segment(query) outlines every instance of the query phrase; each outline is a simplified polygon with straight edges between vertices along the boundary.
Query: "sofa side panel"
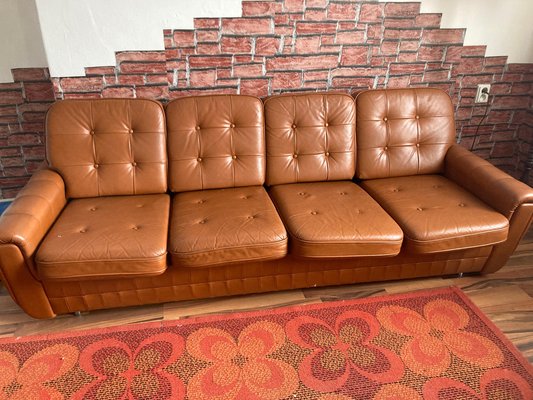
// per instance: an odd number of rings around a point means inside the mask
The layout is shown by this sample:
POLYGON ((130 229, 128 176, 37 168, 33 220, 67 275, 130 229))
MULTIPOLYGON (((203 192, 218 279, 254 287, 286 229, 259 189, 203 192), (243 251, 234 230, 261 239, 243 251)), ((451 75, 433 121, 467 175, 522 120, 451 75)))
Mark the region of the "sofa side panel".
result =
POLYGON ((237 95, 212 95, 181 98, 174 100, 167 105, 166 110, 168 133, 168 147, 170 168, 169 173, 169 184, 171 192, 179 192, 210 189, 215 189, 262 185, 265 180, 265 152, 263 104, 260 99, 251 96, 237 95))
POLYGON ((359 94, 356 99, 357 115, 356 131, 357 135, 357 159, 356 176, 360 179, 374 179, 414 175, 442 173, 444 166, 444 158, 449 147, 455 142, 455 127, 453 106, 450 97, 440 89, 418 88, 420 89, 389 89, 365 91, 359 94))
POLYGON ((19 248, 29 267, 33 266, 33 258, 35 251, 58 216, 66 205, 65 188, 63 180, 56 172, 44 169, 36 172, 27 184, 19 193, 13 202, 5 211, 0 218, 0 244, 14 244, 19 248))
POLYGON ((302 94, 273 96, 265 101, 265 110, 267 153, 267 185, 308 182, 348 180, 353 179, 355 168, 355 104, 351 96, 339 93, 316 93, 314 94, 302 94))
POLYGON ((68 198, 74 198, 125 195, 165 193, 167 189, 167 163, 165 115, 162 105, 155 101, 144 99, 98 99, 94 100, 66 100, 55 103, 48 111, 46 125, 46 147, 47 159, 51 168, 59 172, 65 181, 68 198))
POLYGON ((29 315, 33 317, 42 319, 56 317, 51 305, 42 285, 30 272, 30 268, 27 263, 19 248, 13 244, 2 244, 0 247, 0 273, 3 285, 7 288, 14 301, 29 315))
POLYGON ((533 220, 533 204, 521 204, 514 213, 510 221, 508 237, 506 241, 500 244, 494 246, 493 250, 484 267, 481 273, 492 273, 497 271, 505 265, 511 255, 512 255, 522 238, 528 230, 533 220))

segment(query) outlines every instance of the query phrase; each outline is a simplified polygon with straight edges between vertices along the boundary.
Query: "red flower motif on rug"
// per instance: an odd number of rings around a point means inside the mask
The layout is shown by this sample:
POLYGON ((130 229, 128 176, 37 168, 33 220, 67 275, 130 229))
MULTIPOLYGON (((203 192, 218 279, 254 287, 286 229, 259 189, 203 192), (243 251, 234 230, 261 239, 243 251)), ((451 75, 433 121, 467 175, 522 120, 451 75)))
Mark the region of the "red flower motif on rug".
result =
POLYGON ((399 306, 387 306, 377 310, 377 318, 385 328, 399 334, 410 338, 403 346, 401 350, 402 359, 411 370, 419 374, 430 377, 437 376, 443 373, 450 367, 453 355, 477 366, 485 368, 491 368, 499 366, 503 360, 503 354, 492 341, 476 333, 464 331, 470 321, 470 317, 460 306, 453 302, 445 300, 436 300, 427 303, 423 309, 423 316, 411 309, 399 306))
POLYGON ((353 371, 373 381, 381 383, 387 383, 399 380, 404 372, 404 365, 398 356, 390 350, 377 345, 372 342, 379 332, 381 324, 370 314, 359 311, 348 311, 338 316, 333 327, 319 319, 307 316, 298 317, 288 322, 286 329, 288 338, 300 346, 313 351, 302 362, 299 369, 302 382, 318 392, 332 392, 344 386, 353 371))
POLYGON ((39 351, 26 360, 20 367, 18 358, 10 352, 0 351, 0 388, 4 388, 0 393, 0 399, 25 400, 34 400, 45 399, 49 400, 64 399, 63 395, 57 390, 45 384, 64 375, 72 369, 78 360, 78 349, 74 346, 66 344, 58 344, 43 349, 39 351))
POLYGON ((285 335, 282 327, 278 324, 266 321, 259 321, 248 326, 239 335, 236 342, 228 332, 218 328, 202 328, 192 333, 187 339, 187 350, 192 356, 209 363, 208 367, 197 374, 190 380, 187 392, 188 396, 191 400, 213 399, 268 400, 282 399, 292 394, 298 387, 298 377, 293 367, 285 362, 269 357, 273 353, 285 343, 285 335))
POLYGON ((165 371, 165 367, 173 363, 182 355, 184 348, 184 341, 182 337, 171 333, 161 333, 149 337, 141 342, 133 353, 127 343, 113 338, 98 341, 86 347, 80 355, 79 364, 83 370, 96 378, 72 397, 80 400, 89 398, 104 399, 183 399, 185 392, 184 384, 179 378, 165 371))

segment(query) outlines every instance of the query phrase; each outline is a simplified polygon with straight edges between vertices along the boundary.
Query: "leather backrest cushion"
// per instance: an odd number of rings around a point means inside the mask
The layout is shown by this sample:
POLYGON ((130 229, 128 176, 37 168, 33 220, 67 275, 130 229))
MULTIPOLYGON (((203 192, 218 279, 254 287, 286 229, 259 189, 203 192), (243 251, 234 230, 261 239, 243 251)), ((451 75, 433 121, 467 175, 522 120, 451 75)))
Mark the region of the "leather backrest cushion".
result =
POLYGON ((175 192, 260 185, 264 184, 265 168, 264 119, 262 101, 256 97, 240 95, 210 95, 180 98, 172 101, 166 106, 169 147, 170 178, 169 182, 170 190, 175 192))
POLYGON ((75 198, 122 195, 164 193, 167 189, 166 129, 164 111, 161 104, 152 100, 136 99, 97 99, 93 100, 66 100, 55 103, 48 111, 46 125, 46 154, 50 166, 64 178, 68 197, 75 198))
POLYGON ((267 150, 267 185, 304 182, 345 180, 353 178, 355 166, 355 105, 351 96, 339 93, 314 93, 310 94, 280 95, 268 98, 265 103, 266 134, 267 150))
POLYGON ((361 179, 370 179, 412 175, 441 173, 444 168, 444 160, 447 150, 455 141, 454 111, 450 97, 440 89, 418 88, 416 89, 395 89, 373 90, 362 92, 356 97, 357 117, 356 131, 357 135, 357 161, 356 176, 361 179))

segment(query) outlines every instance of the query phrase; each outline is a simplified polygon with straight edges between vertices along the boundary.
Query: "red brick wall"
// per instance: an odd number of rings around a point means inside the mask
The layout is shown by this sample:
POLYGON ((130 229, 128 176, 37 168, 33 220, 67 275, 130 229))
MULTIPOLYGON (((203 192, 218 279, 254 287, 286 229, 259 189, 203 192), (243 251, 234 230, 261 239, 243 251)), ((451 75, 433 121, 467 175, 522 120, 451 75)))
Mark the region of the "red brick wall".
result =
POLYGON ((13 76, 15 83, 0 83, 0 194, 2 198, 13 198, 27 181, 33 172, 42 165, 45 153, 44 146, 44 121, 46 112, 55 98, 53 87, 47 69, 39 68, 12 69, 13 76))
POLYGON ((441 14, 420 14, 420 3, 389 3, 325 0, 280 0, 276 1, 243 1, 243 18, 195 18, 194 30, 164 30, 165 51, 117 52, 115 66, 86 68, 86 77, 48 79, 47 71, 39 69, 13 70, 16 83, 0 85, 0 186, 3 198, 12 196, 43 159, 43 114, 52 99, 114 97, 147 97, 164 101, 186 95, 216 93, 232 93, 251 94, 262 97, 272 94, 294 91, 338 90, 352 93, 363 89, 389 87, 437 87, 448 91, 456 105, 457 135, 461 143, 496 165, 518 177, 522 176, 533 142, 532 103, 533 91, 533 64, 508 64, 506 57, 485 57, 485 46, 463 46, 465 29, 440 29, 441 14), (485 113, 485 106, 473 103, 477 83, 491 83, 494 96, 488 114, 477 129, 485 113))

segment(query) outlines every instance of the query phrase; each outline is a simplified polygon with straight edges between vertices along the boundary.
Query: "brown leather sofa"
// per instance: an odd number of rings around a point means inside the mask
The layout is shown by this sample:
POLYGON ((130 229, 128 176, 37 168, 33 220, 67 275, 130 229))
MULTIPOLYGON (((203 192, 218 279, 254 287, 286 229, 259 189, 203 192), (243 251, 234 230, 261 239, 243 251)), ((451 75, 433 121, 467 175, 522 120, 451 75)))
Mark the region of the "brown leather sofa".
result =
POLYGON ((502 267, 529 226, 533 213, 533 190, 453 142, 455 138, 453 110, 449 96, 435 88, 363 91, 355 100, 346 94, 326 93, 274 96, 264 102, 254 97, 233 95, 178 98, 164 108, 158 102, 135 99, 58 101, 49 111, 47 121, 47 156, 49 168, 36 173, 0 219, 0 277, 16 302, 30 315, 39 319, 77 311, 299 288, 474 272, 491 273, 502 267))

